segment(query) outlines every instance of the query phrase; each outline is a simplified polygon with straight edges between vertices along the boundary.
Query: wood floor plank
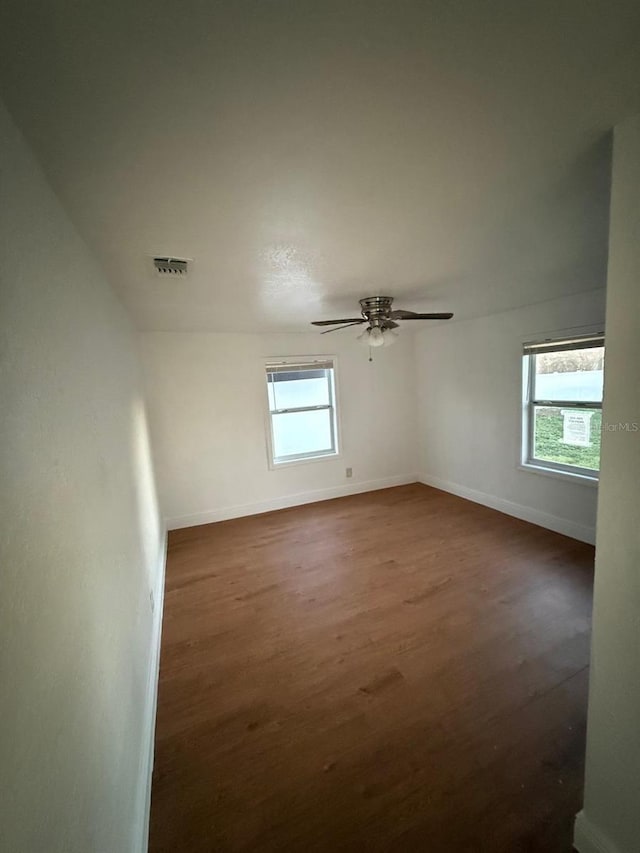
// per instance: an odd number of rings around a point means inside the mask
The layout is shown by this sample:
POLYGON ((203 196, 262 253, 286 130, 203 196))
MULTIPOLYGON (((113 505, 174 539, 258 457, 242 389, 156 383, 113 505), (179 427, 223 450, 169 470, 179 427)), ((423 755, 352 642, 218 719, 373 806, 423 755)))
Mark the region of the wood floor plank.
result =
POLYGON ((415 484, 171 533, 169 542, 152 803, 150 846, 151 853, 233 851, 429 851, 433 853, 569 853, 573 815, 580 809, 588 675, 593 548, 426 486, 415 484))

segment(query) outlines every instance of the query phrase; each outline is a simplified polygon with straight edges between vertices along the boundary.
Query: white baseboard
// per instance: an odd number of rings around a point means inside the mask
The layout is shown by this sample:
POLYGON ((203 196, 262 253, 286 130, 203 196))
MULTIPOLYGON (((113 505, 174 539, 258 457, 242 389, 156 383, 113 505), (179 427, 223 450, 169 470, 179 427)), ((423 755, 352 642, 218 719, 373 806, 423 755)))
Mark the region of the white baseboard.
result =
POLYGON ((590 544, 595 544, 595 529, 591 527, 500 498, 495 496, 426 474, 419 474, 419 482, 456 495, 534 524, 590 544))
POLYGON ((619 848, 610 841, 586 816, 584 811, 580 811, 576 816, 574 828, 574 838, 573 842, 574 846, 579 853, 622 853, 619 848))
POLYGON ((143 742, 143 750, 141 772, 141 782, 144 787, 142 793, 144 797, 141 806, 141 838, 139 850, 143 853, 147 853, 148 849, 152 778, 154 762, 155 740, 155 728, 157 705, 160 659, 161 637, 167 550, 167 532, 165 531, 157 577, 153 593, 155 597, 152 628, 151 651, 146 697, 143 742))
POLYGON ((418 482, 416 474, 411 474, 361 482, 295 494, 253 503, 220 508, 214 510, 165 519, 169 530, 173 530, 257 514, 290 507, 381 489, 418 482))

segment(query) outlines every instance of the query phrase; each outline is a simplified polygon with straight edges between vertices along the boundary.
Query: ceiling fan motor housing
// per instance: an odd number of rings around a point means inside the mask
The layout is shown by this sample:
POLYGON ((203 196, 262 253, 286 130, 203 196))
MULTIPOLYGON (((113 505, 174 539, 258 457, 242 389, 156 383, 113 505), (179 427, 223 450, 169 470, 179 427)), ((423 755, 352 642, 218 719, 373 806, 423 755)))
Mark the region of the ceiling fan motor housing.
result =
POLYGON ((384 320, 389 319, 393 298, 386 296, 374 296, 365 298, 359 300, 363 317, 369 320, 372 326, 376 326, 382 323, 384 320))

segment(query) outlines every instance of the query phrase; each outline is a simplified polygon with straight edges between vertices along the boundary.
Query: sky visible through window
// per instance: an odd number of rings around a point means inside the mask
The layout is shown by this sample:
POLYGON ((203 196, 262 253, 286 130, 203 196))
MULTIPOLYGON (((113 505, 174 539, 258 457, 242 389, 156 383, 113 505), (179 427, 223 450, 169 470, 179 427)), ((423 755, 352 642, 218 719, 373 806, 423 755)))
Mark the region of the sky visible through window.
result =
POLYGON ((329 404, 329 386, 326 377, 310 378, 283 381, 269 382, 268 388, 270 409, 294 408, 329 404))
POLYGON ((580 371, 576 372, 545 374, 536 374, 536 398, 541 400, 590 401, 602 401, 603 385, 603 371, 580 371))

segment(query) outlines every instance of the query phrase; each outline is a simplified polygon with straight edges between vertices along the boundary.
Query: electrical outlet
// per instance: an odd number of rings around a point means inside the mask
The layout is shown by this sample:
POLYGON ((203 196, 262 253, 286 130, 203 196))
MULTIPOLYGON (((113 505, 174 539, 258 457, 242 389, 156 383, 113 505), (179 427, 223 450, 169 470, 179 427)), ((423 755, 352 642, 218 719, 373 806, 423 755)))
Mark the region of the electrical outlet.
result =
POLYGON ((351 478, 352 476, 352 469, 351 467, 347 467, 346 470, 346 476, 347 478, 351 478))

